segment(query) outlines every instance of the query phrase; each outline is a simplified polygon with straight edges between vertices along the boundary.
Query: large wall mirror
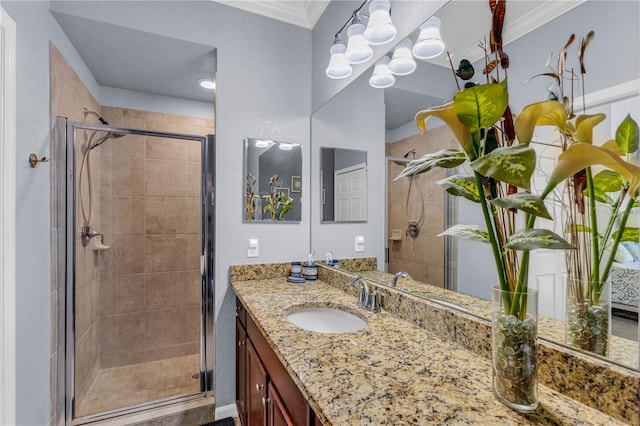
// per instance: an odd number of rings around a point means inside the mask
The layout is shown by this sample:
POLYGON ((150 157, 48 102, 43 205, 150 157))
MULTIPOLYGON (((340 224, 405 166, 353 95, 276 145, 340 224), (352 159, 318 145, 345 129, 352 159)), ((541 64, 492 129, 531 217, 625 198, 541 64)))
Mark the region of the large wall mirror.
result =
MULTIPOLYGON (((446 54, 427 62, 418 61, 414 74, 395 77, 395 85, 385 89, 374 89, 367 83, 373 72, 373 66, 316 112, 311 122, 326 117, 347 117, 359 107, 370 109, 368 124, 374 125, 376 120, 383 120, 384 126, 361 147, 369 154, 369 174, 375 176, 382 171, 385 187, 383 200, 370 203, 368 219, 372 221, 383 215, 384 226, 380 228, 379 237, 385 244, 372 256, 387 259, 388 263, 378 261, 379 271, 369 274, 371 278, 387 284, 398 271, 407 271, 416 280, 428 285, 405 282, 404 289, 424 297, 442 299, 442 293, 430 291, 435 286, 452 290, 450 302, 462 307, 468 312, 489 319, 490 313, 488 306, 489 288, 496 275, 487 246, 470 241, 450 240, 437 236, 447 227, 457 223, 472 224, 481 222, 480 212, 460 198, 446 196, 436 182, 445 176, 441 168, 421 175, 412 182, 406 180, 393 181, 411 158, 444 148, 458 148, 457 143, 446 126, 434 118, 429 121, 426 133, 421 136, 413 120, 417 111, 452 99, 458 88, 446 54), (415 238, 408 232, 411 222, 419 223, 419 233, 415 238), (349 92, 349 99, 361 99, 358 107, 344 100, 344 92, 349 92)), ((551 81, 545 78, 528 79, 534 75, 547 72, 546 64, 551 53, 557 56, 572 32, 579 38, 594 29, 596 36, 587 53, 586 95, 585 102, 588 113, 605 112, 609 119, 596 128, 597 140, 607 141, 628 112, 638 122, 639 103, 638 4, 634 2, 596 2, 510 1, 507 6, 504 35, 511 64, 509 71, 510 107, 515 114, 525 105, 544 99, 551 81), (619 38, 630 41, 633 53, 613 41, 619 38), (633 37, 625 34, 623 28, 633 28, 633 37)), ((436 13, 442 22, 441 33, 456 70, 461 59, 469 59, 477 71, 472 81, 483 83, 484 58, 477 43, 489 35, 490 13, 486 2, 456 1, 448 3, 436 13)), ((542 292, 540 338, 564 345, 564 315, 565 299, 562 252, 541 252, 528 283, 542 292), (549 274, 541 272, 545 262, 552 262, 554 270, 549 274)), ((613 313, 611 362, 638 370, 638 295, 640 268, 636 262, 629 286, 637 291, 632 303, 613 313)), ((326 144, 322 130, 312 127, 312 154, 321 155, 319 147, 326 144)), ((537 149, 545 157, 548 135, 536 133, 537 149)), ((322 227, 312 222, 312 248, 324 236, 313 227, 322 227)), ((575 44, 567 54, 574 61, 578 57, 575 44)), ((360 129, 372 130, 359 122, 360 129)), ((417 32, 409 36, 415 41, 417 32)))
POLYGON ((322 222, 344 222, 367 221, 367 151, 347 149, 322 147, 320 151, 321 158, 320 173, 320 191, 322 210, 322 222))
POLYGON ((300 144, 252 138, 244 138, 244 167, 243 222, 301 222, 302 194, 302 152, 300 144))

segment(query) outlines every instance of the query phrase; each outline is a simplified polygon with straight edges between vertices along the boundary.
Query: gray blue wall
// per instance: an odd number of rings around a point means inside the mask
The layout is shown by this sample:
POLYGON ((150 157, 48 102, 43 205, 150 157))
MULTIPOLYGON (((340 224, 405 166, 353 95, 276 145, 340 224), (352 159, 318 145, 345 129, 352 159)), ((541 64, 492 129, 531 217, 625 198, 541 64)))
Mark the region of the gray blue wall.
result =
MULTIPOLYGON (((303 144, 303 175, 309 173, 309 117, 311 113, 310 54, 311 35, 310 31, 211 2, 146 2, 52 2, 51 7, 62 12, 217 47, 218 51, 217 146, 217 186, 226 189, 217 193, 216 350, 216 403, 220 406, 234 403, 234 320, 233 297, 228 285, 228 266, 237 263, 286 261, 304 257, 309 247, 309 211, 303 211, 302 224, 242 227, 242 139, 248 135, 303 144), (245 250, 248 237, 260 239, 260 259, 247 259, 245 250), (284 232, 292 237, 287 245, 279 244, 279 236, 284 232)), ((18 56, 17 113, 17 233, 19 237, 16 248, 17 266, 17 420, 20 425, 41 425, 49 423, 49 377, 56 372, 48 365, 51 344, 50 294, 50 178, 47 164, 32 170, 25 161, 31 151, 50 157, 49 77, 49 39, 55 43, 86 84, 91 78, 83 64, 49 12, 50 2, 3 2, 2 6, 17 23, 18 56)), ((303 191, 308 190, 308 182, 303 178, 303 191)), ((94 80, 91 90, 97 93, 94 80)))

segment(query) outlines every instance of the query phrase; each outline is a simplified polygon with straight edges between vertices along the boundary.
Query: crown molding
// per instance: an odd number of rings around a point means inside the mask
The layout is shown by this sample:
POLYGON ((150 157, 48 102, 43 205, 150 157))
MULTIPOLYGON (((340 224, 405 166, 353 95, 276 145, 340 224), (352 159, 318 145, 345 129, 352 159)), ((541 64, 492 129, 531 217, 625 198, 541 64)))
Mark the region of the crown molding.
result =
MULTIPOLYGON (((569 1, 545 0, 530 12, 517 19, 512 22, 508 22, 504 27, 503 36, 504 46, 522 37, 565 13, 586 2, 588 0, 573 0, 569 1)), ((461 58, 466 58, 473 63, 483 58, 483 53, 475 44, 457 55, 461 58)), ((438 63, 438 65, 448 67, 449 64, 438 63)))
POLYGON ((601 90, 587 94, 584 98, 585 106, 587 108, 591 108, 602 105, 612 103, 627 98, 640 95, 640 80, 636 79, 601 90))
POLYGON ((213 0, 215 2, 273 19, 288 23, 293 25, 311 30, 328 5, 330 0, 313 0, 297 1, 275 0, 261 0, 257 1, 241 0, 213 0))

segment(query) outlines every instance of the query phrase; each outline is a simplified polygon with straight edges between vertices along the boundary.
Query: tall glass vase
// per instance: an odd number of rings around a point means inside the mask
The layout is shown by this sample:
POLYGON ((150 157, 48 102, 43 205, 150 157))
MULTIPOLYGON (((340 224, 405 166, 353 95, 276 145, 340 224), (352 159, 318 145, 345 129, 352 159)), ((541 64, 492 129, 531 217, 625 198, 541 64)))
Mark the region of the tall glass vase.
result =
POLYGON ((603 356, 607 356, 609 352, 611 331, 610 311, 611 291, 610 280, 603 282, 589 283, 579 279, 567 278, 567 297, 565 331, 566 343, 574 347, 603 356))
POLYGON ((492 300, 492 355, 493 389, 495 395, 498 400, 512 409, 522 412, 529 412, 535 410, 538 405, 537 380, 537 333, 538 293, 533 289, 521 294, 518 300, 519 309, 513 309, 514 297, 510 292, 505 292, 495 285, 491 290, 492 300))

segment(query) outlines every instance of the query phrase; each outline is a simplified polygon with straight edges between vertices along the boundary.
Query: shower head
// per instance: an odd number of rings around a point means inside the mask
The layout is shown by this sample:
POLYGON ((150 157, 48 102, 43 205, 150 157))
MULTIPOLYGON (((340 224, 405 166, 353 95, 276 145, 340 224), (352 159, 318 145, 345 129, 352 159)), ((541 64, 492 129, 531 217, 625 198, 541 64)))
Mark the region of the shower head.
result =
POLYGON ((102 124, 107 125, 109 124, 104 118, 97 113, 93 111, 89 110, 85 107, 84 108, 84 115, 86 119, 87 115, 94 115, 102 124))
POLYGON ((92 150, 100 145, 110 138, 119 138, 125 136, 125 134, 110 132, 107 133, 107 134, 101 137, 94 142, 94 143, 89 146, 89 150, 92 150))

